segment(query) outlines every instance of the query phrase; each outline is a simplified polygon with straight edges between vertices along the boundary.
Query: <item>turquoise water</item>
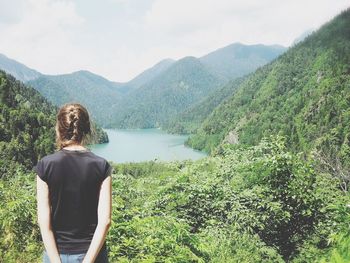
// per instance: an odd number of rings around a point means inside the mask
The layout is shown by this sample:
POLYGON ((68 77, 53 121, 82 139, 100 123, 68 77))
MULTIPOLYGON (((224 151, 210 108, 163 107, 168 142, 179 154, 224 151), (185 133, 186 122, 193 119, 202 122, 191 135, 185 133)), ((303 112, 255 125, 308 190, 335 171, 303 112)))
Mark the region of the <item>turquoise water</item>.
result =
POLYGON ((202 152, 194 150, 191 148, 184 146, 184 142, 188 137, 184 135, 177 135, 169 134, 159 129, 152 129, 103 129, 107 132, 109 139, 109 143, 90 145, 90 148, 94 153, 103 157, 110 161, 117 162, 135 162, 153 160, 157 159, 163 161, 181 160, 188 159, 196 160, 204 157, 207 155, 202 152))

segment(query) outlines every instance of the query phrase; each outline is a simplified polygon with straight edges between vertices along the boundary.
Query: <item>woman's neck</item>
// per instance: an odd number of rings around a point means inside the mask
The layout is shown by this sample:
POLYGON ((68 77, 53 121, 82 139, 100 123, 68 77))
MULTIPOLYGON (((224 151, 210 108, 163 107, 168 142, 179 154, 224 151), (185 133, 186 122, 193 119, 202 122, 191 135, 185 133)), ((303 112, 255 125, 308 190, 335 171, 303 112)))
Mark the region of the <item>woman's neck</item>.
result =
POLYGON ((87 150, 87 148, 86 148, 81 145, 68 145, 70 146, 63 147, 63 149, 70 150, 87 150))

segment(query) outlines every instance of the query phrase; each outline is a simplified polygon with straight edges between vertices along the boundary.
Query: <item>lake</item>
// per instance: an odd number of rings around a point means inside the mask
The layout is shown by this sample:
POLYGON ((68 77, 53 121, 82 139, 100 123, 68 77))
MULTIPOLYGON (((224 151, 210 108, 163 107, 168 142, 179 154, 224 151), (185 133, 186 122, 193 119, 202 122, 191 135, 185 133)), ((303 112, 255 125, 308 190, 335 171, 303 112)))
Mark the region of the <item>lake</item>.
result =
POLYGON ((184 145, 184 143, 188 136, 184 135, 179 135, 169 134, 159 129, 154 128, 150 129, 102 129, 107 132, 109 139, 109 143, 90 145, 90 149, 96 154, 103 157, 108 160, 118 163, 129 162, 136 162, 154 160, 168 161, 189 159, 196 160, 206 156, 205 152, 198 151, 184 145))

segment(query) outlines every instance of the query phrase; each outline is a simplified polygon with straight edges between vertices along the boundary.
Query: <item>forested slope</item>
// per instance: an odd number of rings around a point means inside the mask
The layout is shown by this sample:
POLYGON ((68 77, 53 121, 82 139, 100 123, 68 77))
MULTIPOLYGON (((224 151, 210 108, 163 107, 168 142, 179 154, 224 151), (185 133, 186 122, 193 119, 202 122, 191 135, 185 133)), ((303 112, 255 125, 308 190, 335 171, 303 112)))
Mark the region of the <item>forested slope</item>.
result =
MULTIPOLYGON (((0 70, 0 165, 1 169, 0 173, 0 177, 6 176, 10 176, 16 168, 20 166, 26 169, 31 169, 36 164, 37 160, 53 151, 55 147, 55 119, 58 108, 53 105, 44 98, 39 92, 32 88, 26 86, 12 76, 0 70)), ((107 134, 93 123, 96 132, 93 142, 108 142, 107 134)))
POLYGON ((285 48, 281 46, 274 45, 270 46, 260 45, 247 45, 235 43, 214 51, 204 56, 198 58, 189 56, 176 61, 168 60, 163 61, 141 74, 136 78, 127 83, 127 85, 135 86, 135 83, 141 83, 138 88, 132 88, 132 91, 124 97, 122 102, 116 106, 116 111, 114 120, 110 126, 121 128, 142 128, 161 127, 172 132, 186 133, 195 129, 191 122, 196 122, 197 126, 210 111, 222 101, 223 95, 232 93, 230 88, 214 93, 226 83, 253 71, 260 66, 265 64, 284 52, 285 48), (208 110, 202 113, 201 108, 194 105, 208 97, 208 101, 203 106, 209 106, 208 110), (193 117, 199 113, 201 117, 193 117), (190 113, 192 107, 194 107, 193 113, 190 113), (218 97, 212 100, 212 96, 218 97))
POLYGON ((105 125, 111 121, 115 113, 114 106, 116 104, 121 100, 125 91, 122 86, 108 80, 100 76, 87 71, 80 71, 69 74, 57 75, 44 75, 26 83, 36 89, 51 102, 55 105, 59 106, 65 103, 74 101, 83 104, 88 110, 93 120, 101 126, 105 125))
POLYGON ((0 139, 0 148, 1 176, 9 175, 13 172, 14 166, 20 164, 29 169, 34 165, 39 158, 53 151, 54 147, 54 133, 55 115, 55 107, 41 96, 39 92, 31 88, 26 87, 20 81, 0 70, 0 139))
POLYGON ((112 127, 127 128, 147 128, 158 127, 168 119, 184 110, 194 103, 205 97, 207 93, 217 88, 225 82, 206 69, 204 65, 196 58, 192 57, 186 57, 174 63, 162 73, 144 85, 134 90, 128 94, 120 104, 116 106, 118 110, 115 116, 115 120, 111 125, 112 127))
POLYGON ((271 134, 281 134, 287 136, 287 142, 290 148, 307 152, 313 148, 323 149, 330 154, 334 151, 343 161, 348 160, 349 154, 350 128, 350 11, 346 10, 325 25, 302 42, 291 48, 272 63, 260 68, 239 86, 236 93, 228 100, 219 105, 202 124, 196 135, 189 138, 188 144, 198 149, 212 151, 223 142, 228 134, 238 137, 239 143, 251 145, 256 143, 264 136, 271 134))
POLYGON ((182 134, 188 134, 195 133, 202 123, 210 114, 215 108, 225 100, 229 99, 233 95, 235 91, 244 80, 247 77, 241 77, 233 80, 226 84, 222 87, 209 93, 205 98, 193 105, 179 114, 174 116, 165 122, 162 127, 164 129, 171 133, 182 134))

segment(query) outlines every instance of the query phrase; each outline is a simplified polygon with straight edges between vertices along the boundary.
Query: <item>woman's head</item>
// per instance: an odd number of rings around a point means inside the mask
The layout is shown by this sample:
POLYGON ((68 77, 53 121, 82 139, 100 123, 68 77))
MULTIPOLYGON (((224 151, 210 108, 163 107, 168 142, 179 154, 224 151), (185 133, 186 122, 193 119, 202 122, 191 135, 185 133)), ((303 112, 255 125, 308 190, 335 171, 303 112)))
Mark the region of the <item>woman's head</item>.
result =
POLYGON ((56 145, 58 149, 71 145, 78 144, 84 144, 86 140, 91 134, 91 128, 89 114, 85 107, 78 103, 66 103, 59 109, 56 120, 56 145))

